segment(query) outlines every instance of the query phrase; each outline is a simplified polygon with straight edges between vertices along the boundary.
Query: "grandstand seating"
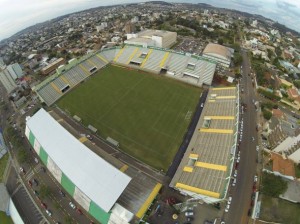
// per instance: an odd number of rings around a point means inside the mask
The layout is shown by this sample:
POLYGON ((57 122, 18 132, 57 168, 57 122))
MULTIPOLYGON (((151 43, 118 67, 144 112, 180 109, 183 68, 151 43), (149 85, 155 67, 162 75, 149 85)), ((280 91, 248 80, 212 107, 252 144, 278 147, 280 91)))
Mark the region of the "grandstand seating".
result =
POLYGON ((160 66, 160 64, 163 59, 166 52, 161 50, 153 50, 152 54, 149 57, 144 66, 144 70, 145 69, 149 70, 155 73, 159 73, 161 69, 160 66))
POLYGON ((140 46, 125 45, 122 49, 117 47, 118 48, 105 49, 94 54, 85 56, 78 61, 77 64, 70 68, 60 74, 56 74, 44 81, 44 83, 39 84, 35 90, 39 96, 47 105, 51 105, 63 95, 62 90, 68 85, 72 88, 77 85, 91 75, 90 69, 96 67, 97 71, 111 62, 124 65, 128 65, 132 61, 139 61, 141 65, 129 65, 131 66, 158 74, 161 70, 163 68, 170 72, 165 75, 189 83, 200 86, 204 84, 210 85, 212 81, 215 69, 216 69, 216 64, 208 61, 207 60, 197 56, 186 55, 182 53, 179 53, 157 48, 144 48, 140 46), (193 69, 186 68, 189 63, 196 65, 193 69), (149 53, 144 59, 140 58, 141 53, 149 53), (189 75, 183 75, 186 71, 189 75))

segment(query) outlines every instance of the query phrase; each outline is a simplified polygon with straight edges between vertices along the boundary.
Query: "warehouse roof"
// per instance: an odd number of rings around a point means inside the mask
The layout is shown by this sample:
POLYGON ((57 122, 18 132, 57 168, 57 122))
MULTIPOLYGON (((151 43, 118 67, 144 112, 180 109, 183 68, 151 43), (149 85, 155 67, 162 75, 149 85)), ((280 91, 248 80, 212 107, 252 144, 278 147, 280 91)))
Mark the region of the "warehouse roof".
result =
POLYGON ((203 54, 211 54, 219 56, 227 60, 230 60, 231 58, 232 53, 230 49, 224 46, 217 44, 209 43, 205 48, 203 52, 203 54))
POLYGON ((196 128, 185 154, 171 182, 170 186, 176 188, 219 199, 223 198, 228 185, 228 177, 231 172, 233 151, 236 141, 235 134, 237 131, 236 123, 238 110, 237 105, 237 101, 238 95, 236 87, 226 87, 222 88, 211 88, 196 128))
POLYGON ((27 126, 34 134, 36 138, 49 156, 69 179, 83 192, 92 200, 106 212, 110 210, 129 183, 131 178, 126 175, 114 167, 90 150, 66 130, 52 117, 44 109, 40 109, 37 113, 27 120, 27 126))

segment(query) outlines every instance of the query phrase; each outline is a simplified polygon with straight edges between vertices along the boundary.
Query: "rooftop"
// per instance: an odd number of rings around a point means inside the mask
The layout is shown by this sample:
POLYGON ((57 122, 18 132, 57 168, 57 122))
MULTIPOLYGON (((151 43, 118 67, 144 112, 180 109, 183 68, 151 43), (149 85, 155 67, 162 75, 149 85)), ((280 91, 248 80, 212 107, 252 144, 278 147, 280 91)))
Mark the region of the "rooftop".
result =
POLYGON ((111 165, 103 159, 90 150, 65 129, 47 112, 41 108, 38 112, 27 120, 27 125, 48 155, 71 181, 92 200, 105 211, 108 212, 112 207, 130 182, 131 178, 111 165))
POLYGON ((284 175, 289 176, 295 177, 295 172, 294 163, 292 160, 288 159, 284 159, 282 156, 275 153, 271 153, 271 158, 273 161, 273 168, 272 166, 273 171, 276 171, 284 175))
POLYGON ((139 37, 146 37, 151 38, 151 36, 159 36, 163 37, 175 32, 166 31, 162 30, 151 30, 147 29, 147 30, 140 31, 138 34, 139 37))
POLYGON ((223 198, 227 187, 228 181, 227 177, 230 176, 231 168, 232 164, 231 159, 236 140, 234 133, 237 131, 236 124, 237 115, 238 111, 237 104, 238 93, 236 87, 227 87, 223 88, 210 88, 206 102, 194 133, 184 156, 169 186, 216 198, 223 198))
POLYGON ((205 48, 203 51, 203 54, 215 54, 219 55, 224 58, 228 60, 232 59, 231 58, 231 55, 232 53, 230 49, 224 46, 217 44, 209 43, 205 48))

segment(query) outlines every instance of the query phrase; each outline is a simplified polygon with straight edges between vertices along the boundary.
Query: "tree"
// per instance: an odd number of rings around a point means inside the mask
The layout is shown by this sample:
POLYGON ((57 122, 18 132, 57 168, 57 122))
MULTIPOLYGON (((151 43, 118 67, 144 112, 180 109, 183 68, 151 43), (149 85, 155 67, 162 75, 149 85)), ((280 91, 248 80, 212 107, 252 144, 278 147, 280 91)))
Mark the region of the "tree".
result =
POLYGON ((42 186, 41 184, 40 191, 40 195, 41 199, 43 199, 49 196, 50 194, 50 188, 47 186, 43 184, 42 186))
POLYGON ((297 88, 300 88, 300 80, 294 80, 293 83, 297 88))
POLYGON ((239 52, 235 52, 234 54, 234 58, 233 61, 235 65, 236 66, 242 65, 241 64, 243 60, 242 56, 239 52))
POLYGON ((272 116, 272 112, 271 112, 268 110, 263 110, 263 116, 266 120, 270 120, 272 116))
POLYGON ((263 174, 262 181, 262 185, 261 190, 263 194, 273 197, 277 197, 281 194, 285 192, 287 188, 287 182, 285 181, 280 177, 276 176, 273 174, 264 172, 263 174))
POLYGON ((224 41, 224 39, 223 38, 219 38, 218 40, 218 44, 223 45, 224 41))

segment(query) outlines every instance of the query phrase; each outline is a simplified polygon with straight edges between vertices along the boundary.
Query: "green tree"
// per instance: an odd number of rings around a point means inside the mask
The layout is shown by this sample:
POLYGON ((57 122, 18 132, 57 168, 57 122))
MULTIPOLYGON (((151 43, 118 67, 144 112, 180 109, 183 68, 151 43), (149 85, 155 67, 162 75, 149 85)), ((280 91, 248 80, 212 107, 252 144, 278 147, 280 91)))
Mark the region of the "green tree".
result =
POLYGON ((234 58, 233 61, 236 66, 242 65, 241 64, 243 60, 243 59, 240 53, 239 52, 235 52, 234 54, 234 58))
POLYGON ((287 188, 287 182, 285 181, 280 177, 276 176, 273 174, 264 172, 262 178, 262 185, 261 190, 263 194, 273 197, 277 197, 281 194, 285 192, 287 188))
POLYGON ((223 45, 224 41, 224 39, 223 38, 219 38, 218 40, 218 44, 223 45))
POLYGON ((300 88, 300 80, 294 80, 293 83, 297 88, 300 88))
POLYGON ((271 112, 268 110, 263 110, 263 116, 266 120, 270 120, 272 116, 272 112, 271 112))

